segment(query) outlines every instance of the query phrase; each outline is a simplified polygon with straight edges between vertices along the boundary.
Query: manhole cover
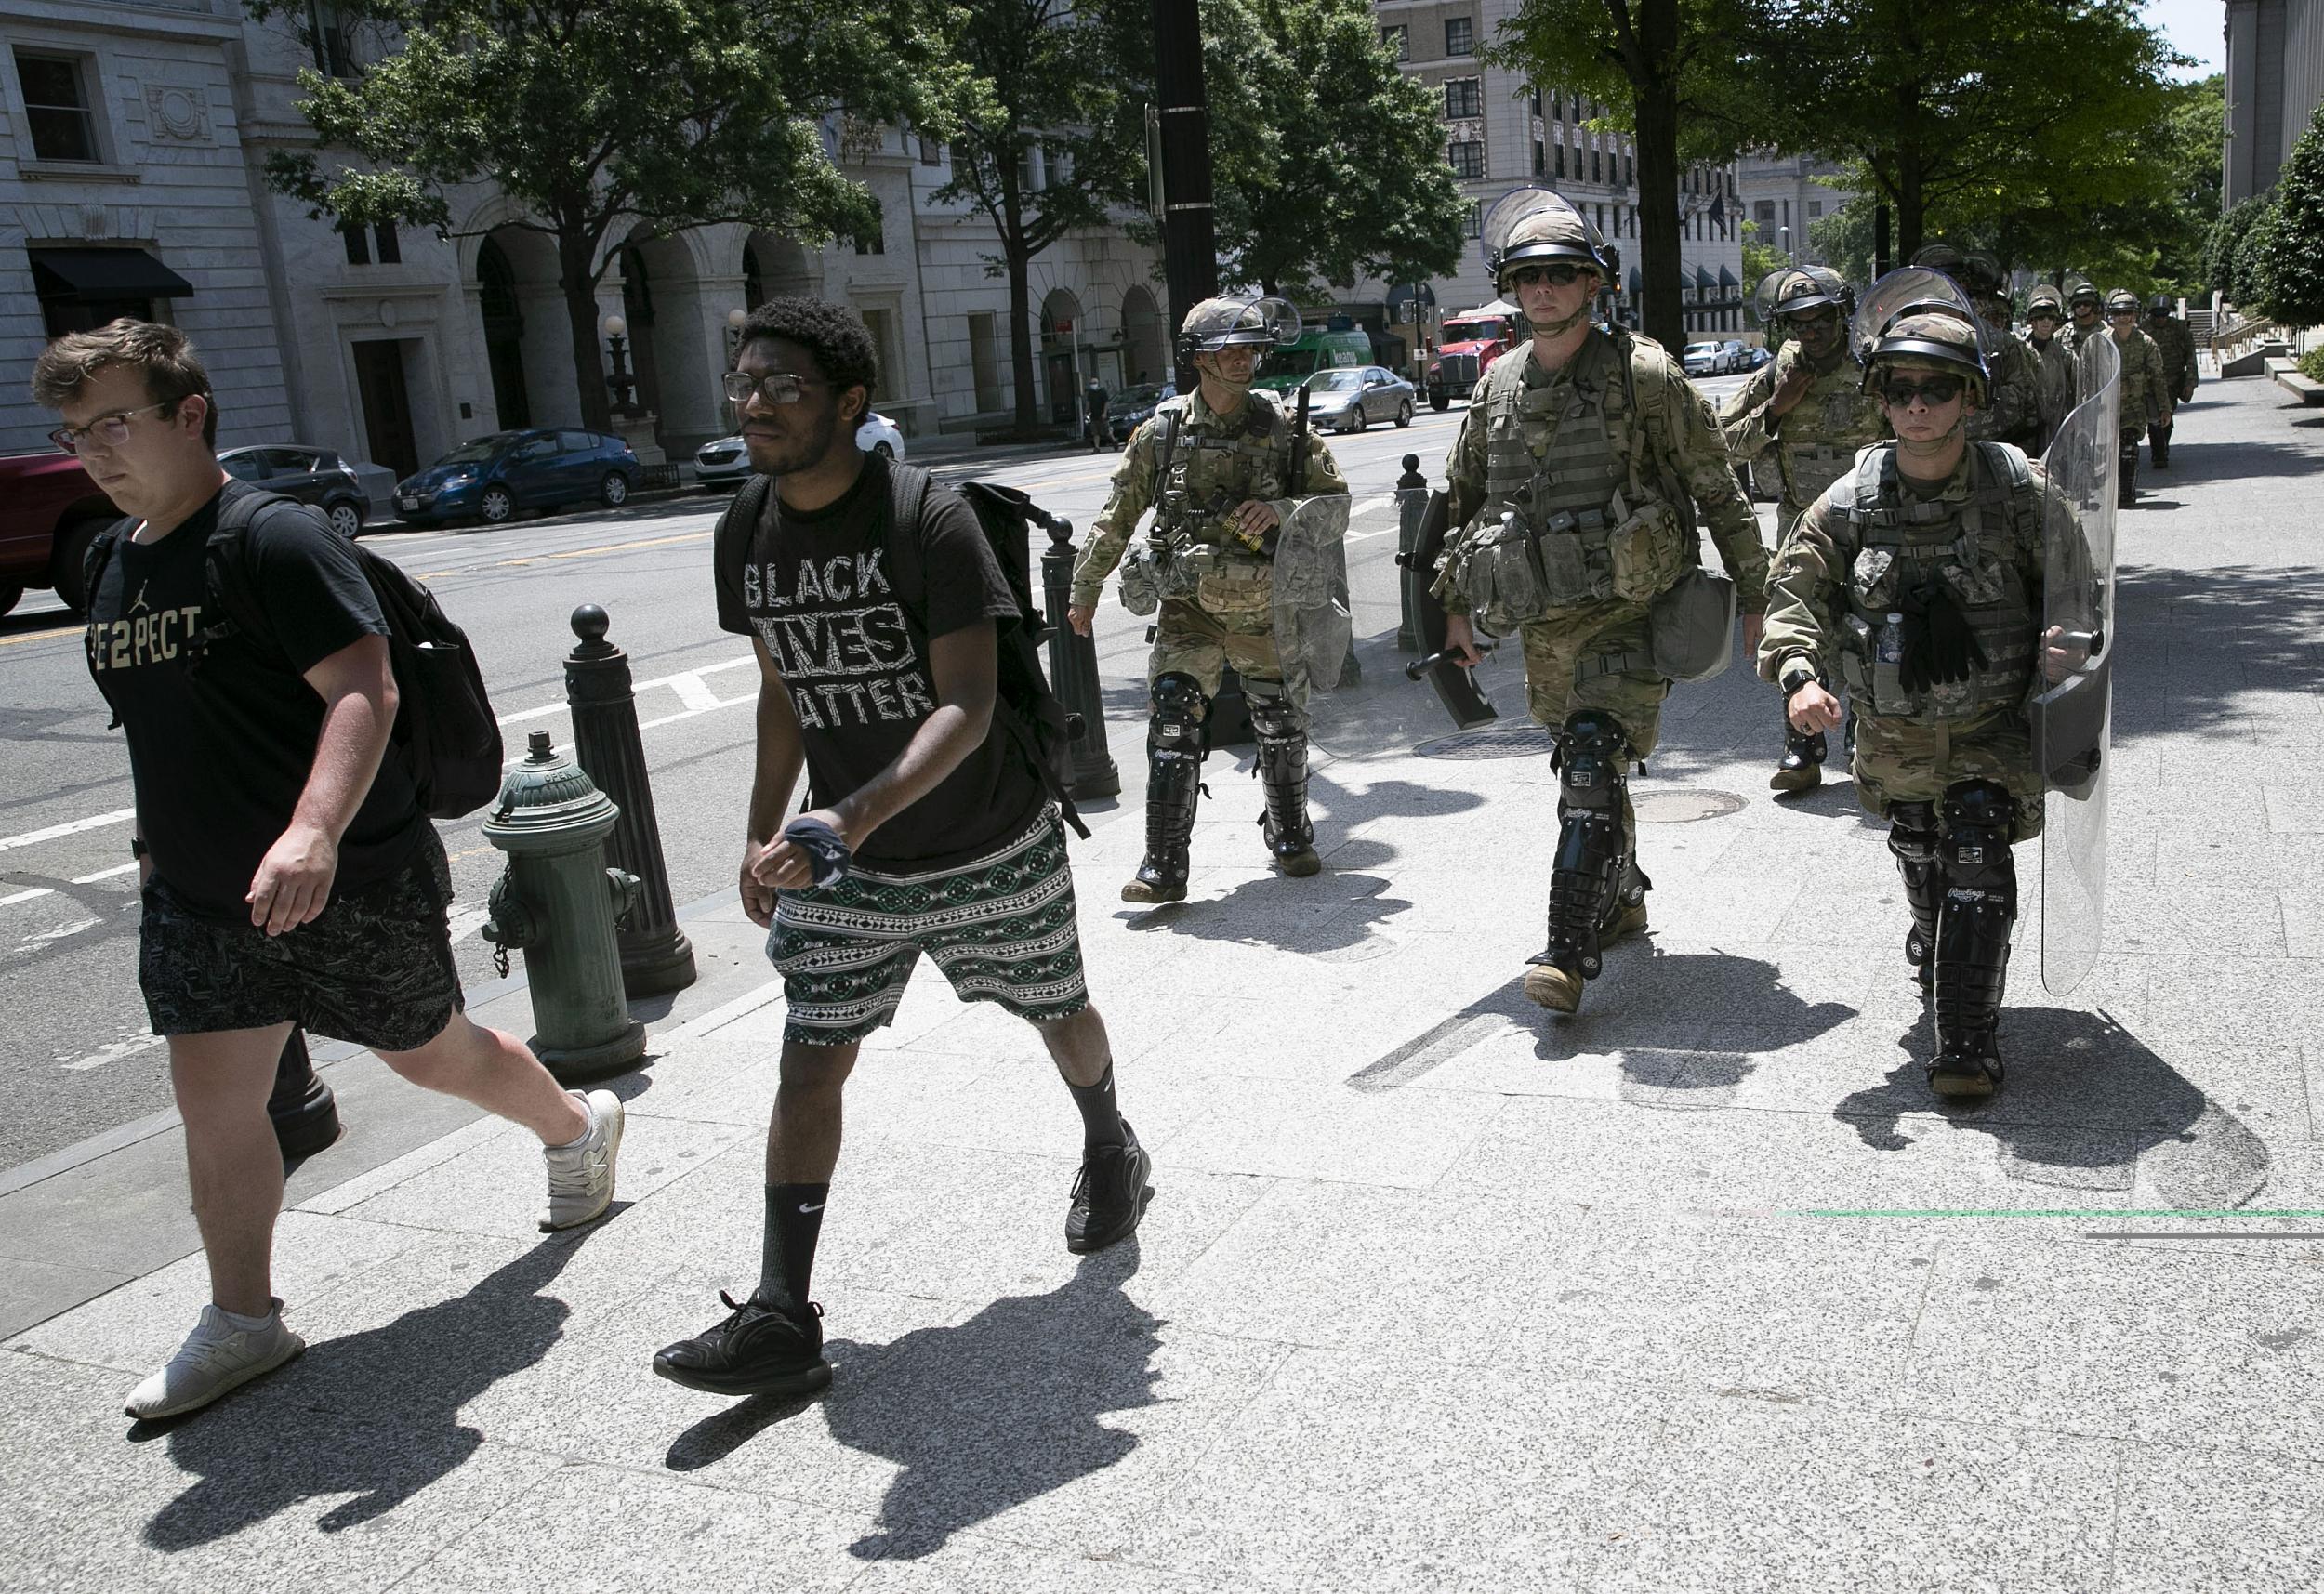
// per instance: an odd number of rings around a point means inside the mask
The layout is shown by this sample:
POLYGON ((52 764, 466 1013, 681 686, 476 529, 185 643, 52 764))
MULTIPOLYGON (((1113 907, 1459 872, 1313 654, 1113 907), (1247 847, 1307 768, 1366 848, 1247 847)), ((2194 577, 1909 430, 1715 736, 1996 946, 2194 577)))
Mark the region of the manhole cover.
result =
POLYGON ((1745 799, 1736 795, 1707 789, 1697 789, 1633 794, 1632 803, 1636 817, 1641 823, 1682 823, 1721 817, 1739 811, 1745 805, 1745 799))
POLYGON ((1477 759, 1524 757, 1548 754, 1554 747, 1554 737, 1545 729, 1530 722, 1519 725, 1495 727, 1466 731, 1421 744, 1414 750, 1419 757, 1444 759, 1477 759))

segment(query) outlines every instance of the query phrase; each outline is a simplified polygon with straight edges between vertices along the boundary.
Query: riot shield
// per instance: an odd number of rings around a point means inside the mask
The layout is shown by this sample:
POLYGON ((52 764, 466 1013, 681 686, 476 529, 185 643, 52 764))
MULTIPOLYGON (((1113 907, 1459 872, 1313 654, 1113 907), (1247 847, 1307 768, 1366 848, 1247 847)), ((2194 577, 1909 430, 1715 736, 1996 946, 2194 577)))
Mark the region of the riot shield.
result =
POLYGON ((1442 490, 1413 489, 1425 494, 1425 505, 1418 516, 1412 547, 1395 556, 1402 572, 1403 593, 1412 623, 1416 648, 1423 657, 1405 669, 1408 680, 1426 680, 1458 728, 1463 731, 1493 720, 1499 717, 1490 700, 1475 684, 1472 671, 1460 665, 1446 653, 1446 613, 1433 591, 1449 529, 1449 495, 1442 490))
POLYGON ((1862 296, 1851 324, 1851 345, 1859 364, 1868 366, 1871 350, 1890 323, 1908 312, 1936 311, 1957 316, 1976 332, 1981 353, 1991 365, 1991 332, 1962 288, 1944 273, 1920 266, 1895 270, 1876 283, 1862 296))
POLYGON ((2080 355, 2084 398, 2065 420, 2045 454, 2043 638, 2035 692, 2029 703, 2033 752, 2046 783, 2041 846, 2041 981, 2052 995, 2067 995, 2093 968, 2102 942, 2106 886, 2111 665, 2116 641, 2114 620, 2115 524, 2120 400, 2119 356, 2110 337, 2088 342, 2080 355))
POLYGON ((1352 644, 1352 618, 1336 587, 1351 500, 1343 494, 1312 496, 1297 504, 1279 530, 1274 557, 1271 587, 1271 619, 1278 654, 1287 682, 1305 681, 1310 690, 1330 691, 1338 685, 1352 644))
POLYGON ((1563 221, 1575 238, 1604 263, 1616 259, 1599 231, 1577 206, 1551 189, 1528 184, 1510 191, 1486 209, 1480 221, 1480 247, 1488 274, 1498 280, 1502 259, 1519 225, 1536 217, 1554 217, 1563 221))

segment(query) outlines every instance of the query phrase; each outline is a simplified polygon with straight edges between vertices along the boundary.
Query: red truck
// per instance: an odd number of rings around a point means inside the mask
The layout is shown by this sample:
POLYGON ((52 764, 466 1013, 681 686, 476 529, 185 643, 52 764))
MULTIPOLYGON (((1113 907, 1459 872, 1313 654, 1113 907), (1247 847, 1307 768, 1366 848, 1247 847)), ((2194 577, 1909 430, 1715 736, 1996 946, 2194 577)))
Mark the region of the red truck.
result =
POLYGON ((1433 410, 1446 411, 1453 398, 1470 396, 1493 361, 1515 346, 1518 336, 1519 313, 1512 306, 1499 302, 1443 321, 1439 349, 1426 368, 1426 387, 1433 410))
POLYGON ((84 608, 83 559, 96 533, 123 516, 73 455, 53 453, 0 458, 0 615, 11 611, 28 588, 51 589, 74 611, 84 608))

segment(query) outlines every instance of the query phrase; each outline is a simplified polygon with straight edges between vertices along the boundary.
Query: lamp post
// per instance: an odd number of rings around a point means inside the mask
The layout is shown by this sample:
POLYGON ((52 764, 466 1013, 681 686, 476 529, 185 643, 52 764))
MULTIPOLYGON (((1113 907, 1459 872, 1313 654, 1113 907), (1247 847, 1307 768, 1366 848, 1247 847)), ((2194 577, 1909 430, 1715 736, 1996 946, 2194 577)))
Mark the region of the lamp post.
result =
POLYGON ((1778 226, 1779 248, 1785 253, 1789 263, 1796 265, 1796 257, 1792 255, 1789 242, 1789 230, 1788 226, 1778 226))
POLYGON ((612 362, 612 370, 607 379, 614 402, 613 407, 615 414, 627 417, 635 413, 632 398, 633 380, 627 362, 627 323, 620 315, 608 315, 601 324, 607 339, 612 362))
MULTIPOLYGON (((730 309, 725 317, 724 343, 727 370, 732 371, 737 366, 742 340, 742 329, 747 319, 747 311, 741 307, 730 309)), ((720 404, 722 414, 730 426, 739 429, 740 413, 733 402, 721 396, 720 404)))

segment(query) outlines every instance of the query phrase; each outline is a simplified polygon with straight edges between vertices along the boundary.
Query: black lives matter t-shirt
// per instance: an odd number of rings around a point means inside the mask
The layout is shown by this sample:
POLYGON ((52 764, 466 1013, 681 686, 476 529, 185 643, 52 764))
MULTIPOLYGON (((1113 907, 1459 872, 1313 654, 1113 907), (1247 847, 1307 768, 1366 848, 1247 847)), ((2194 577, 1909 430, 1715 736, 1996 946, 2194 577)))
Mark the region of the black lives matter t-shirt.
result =
MULTIPOLYGON (((891 489, 886 461, 869 454, 855 485, 834 504, 813 513, 785 509, 772 490, 741 566, 716 572, 720 627, 760 639, 776 664, 801 729, 812 803, 827 808, 862 787, 896 759, 937 705, 930 640, 978 623, 1016 618, 1018 607, 971 507, 955 493, 931 488, 919 529, 924 592, 900 593, 890 547, 891 489)), ((1030 825, 1046 798, 1037 775, 998 719, 984 742, 931 793, 883 824, 855 850, 862 862, 892 869, 948 867, 995 850, 1030 825)))
MULTIPOLYGON (((204 552, 223 504, 256 490, 231 481, 193 517, 156 541, 140 545, 123 533, 88 605, 86 641, 89 667, 127 735, 139 820, 158 876, 191 911, 220 919, 247 921, 246 892, 261 860, 288 824, 313 766, 324 716, 324 701, 301 677, 315 663, 388 627, 350 546, 312 508, 287 501, 260 507, 244 536, 236 612, 265 622, 264 638, 231 637, 208 647, 196 671, 187 639, 224 617, 211 614, 204 552)), ((390 752, 340 842, 334 894, 350 892, 390 876, 409 858, 428 824, 401 761, 390 752)))

